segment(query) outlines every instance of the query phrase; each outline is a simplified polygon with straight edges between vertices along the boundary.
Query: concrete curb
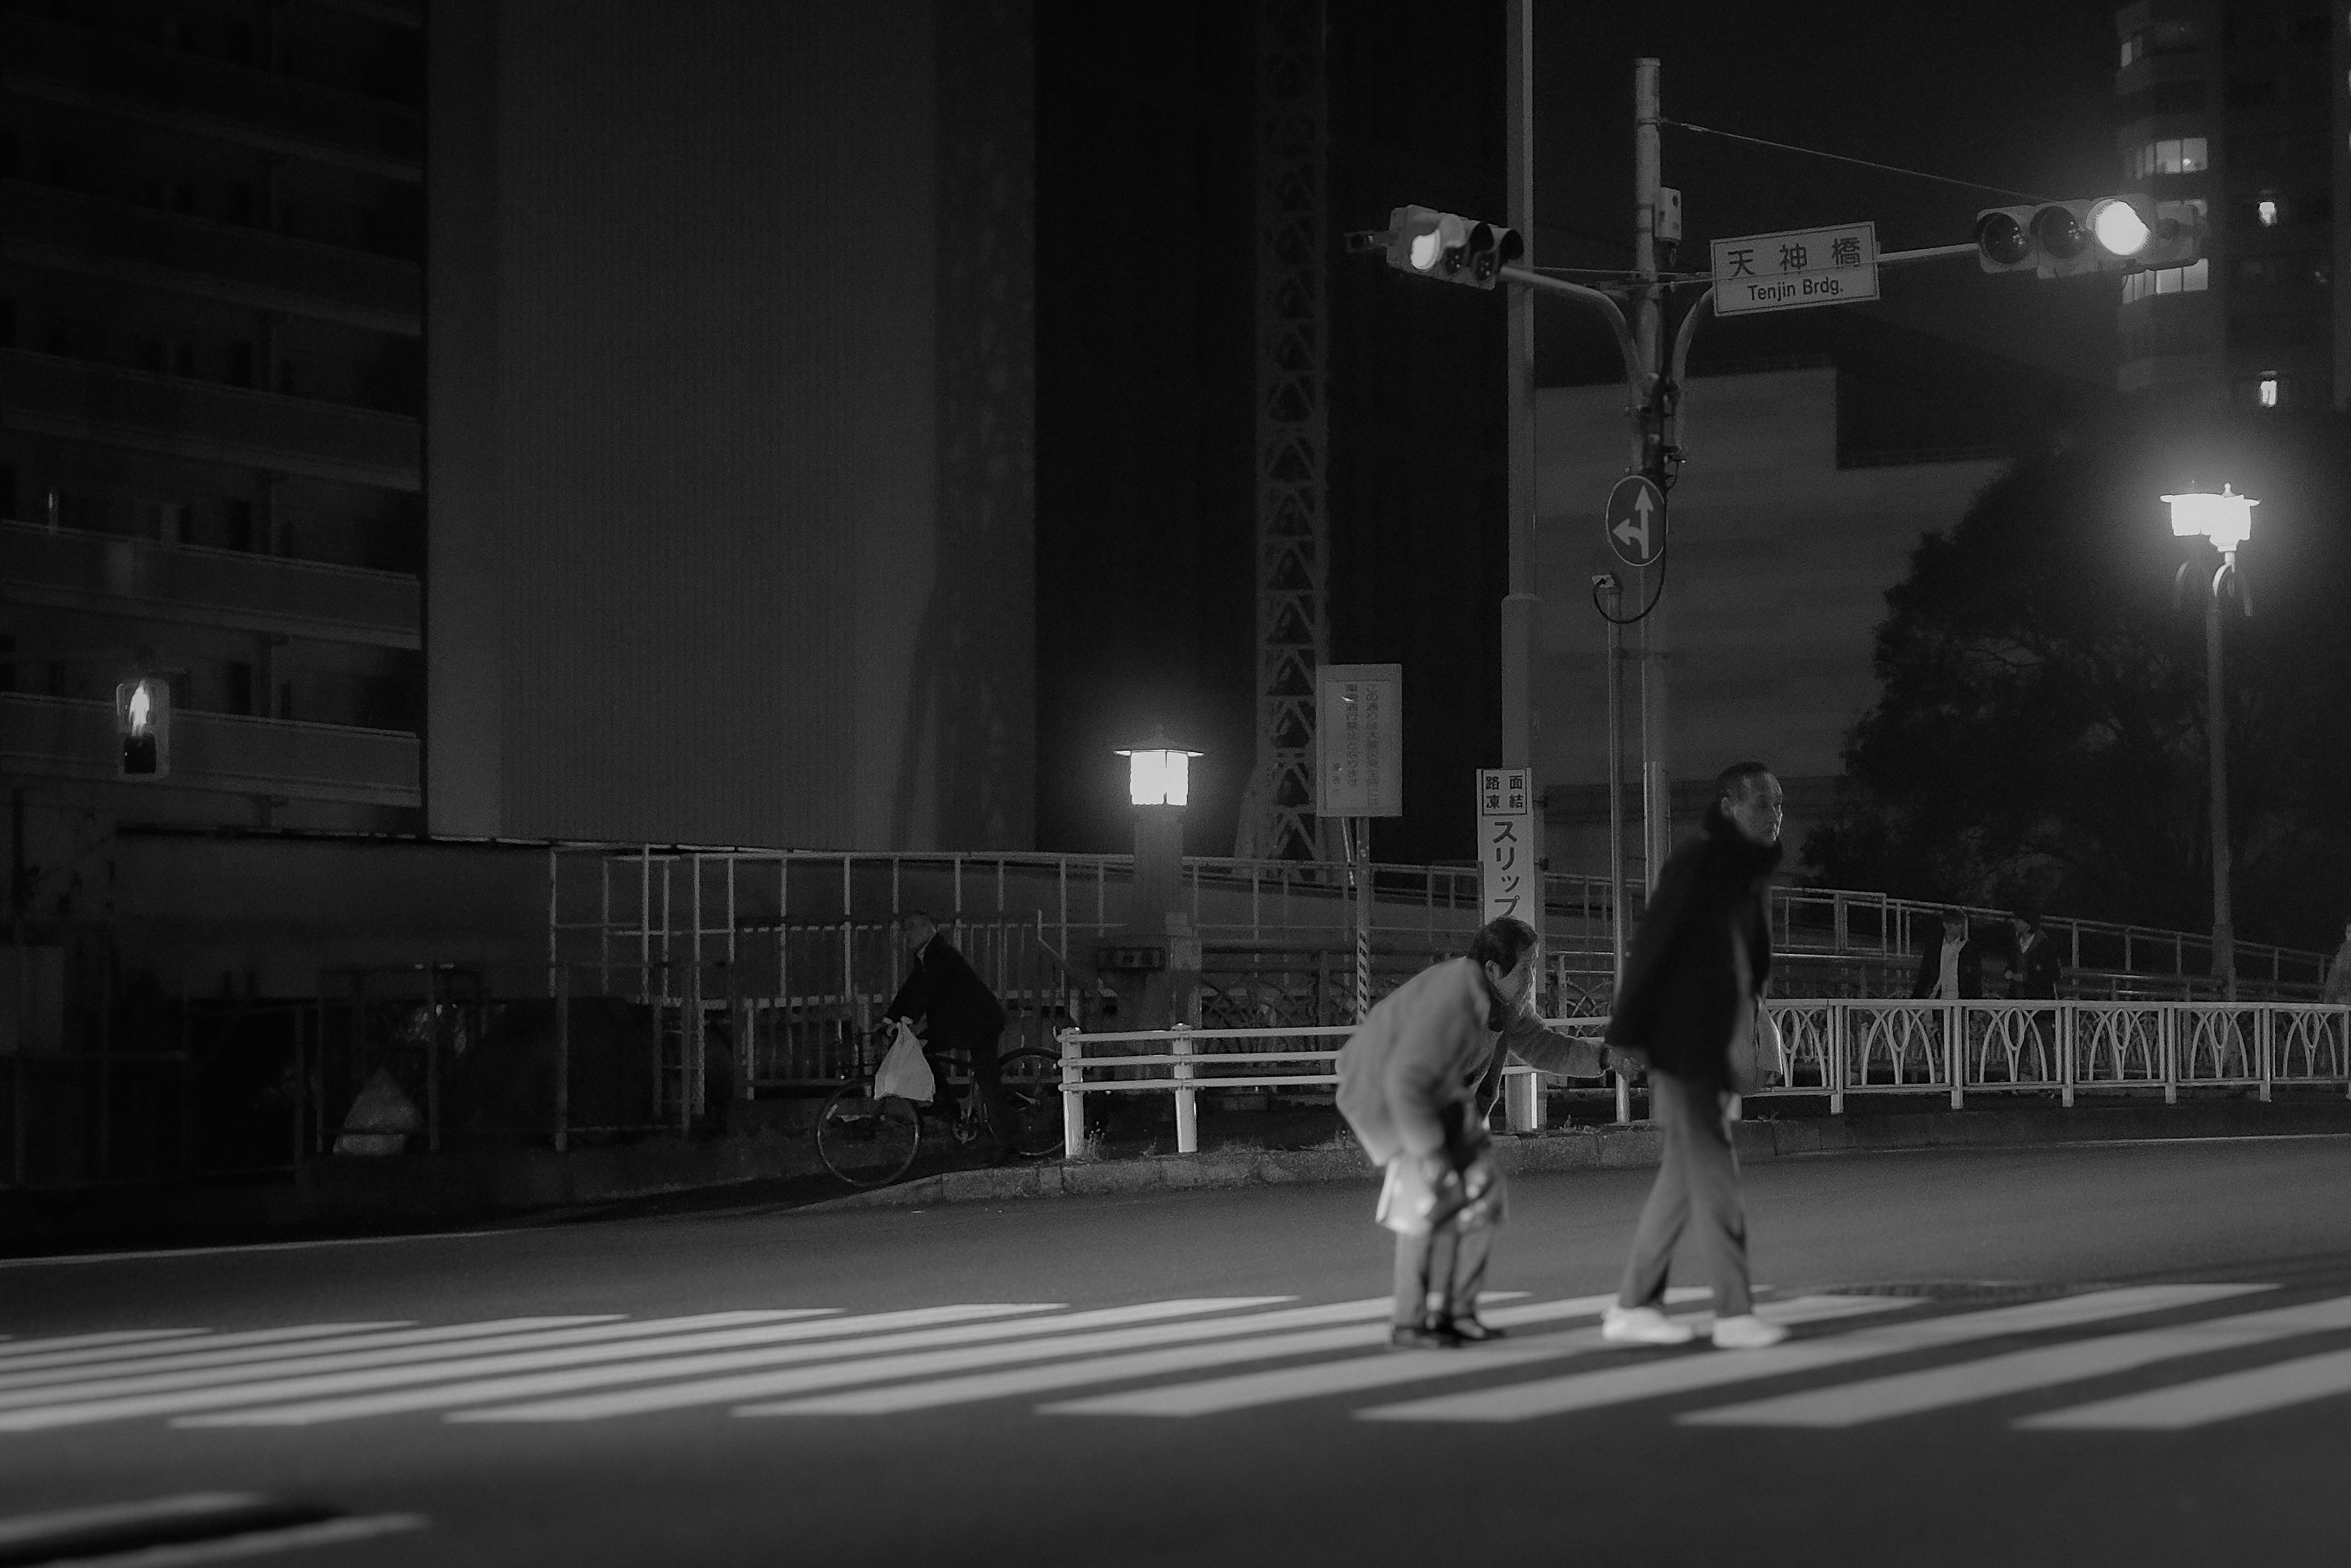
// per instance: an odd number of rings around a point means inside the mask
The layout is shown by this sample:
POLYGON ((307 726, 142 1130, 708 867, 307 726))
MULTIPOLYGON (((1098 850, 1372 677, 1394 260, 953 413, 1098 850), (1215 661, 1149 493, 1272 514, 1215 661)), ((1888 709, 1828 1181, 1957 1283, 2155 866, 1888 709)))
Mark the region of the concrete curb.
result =
MULTIPOLYGON (((2060 1108, 2013 1106, 1978 1111, 1941 1111, 1740 1122, 1734 1130, 1738 1155, 1745 1162, 1837 1153, 2284 1135, 2351 1135, 2351 1103, 2213 1102, 2200 1104, 2060 1108)), ((1371 1181, 1378 1173, 1358 1148, 1351 1144, 1295 1150, 1228 1149, 1099 1162, 1071 1162, 951 1172, 804 1206, 810 1211, 890 1207, 1317 1182, 1371 1181)), ((1497 1142, 1498 1164, 1511 1176, 1593 1169, 1655 1167, 1662 1157, 1661 1137, 1653 1124, 1500 1136, 1497 1142)))

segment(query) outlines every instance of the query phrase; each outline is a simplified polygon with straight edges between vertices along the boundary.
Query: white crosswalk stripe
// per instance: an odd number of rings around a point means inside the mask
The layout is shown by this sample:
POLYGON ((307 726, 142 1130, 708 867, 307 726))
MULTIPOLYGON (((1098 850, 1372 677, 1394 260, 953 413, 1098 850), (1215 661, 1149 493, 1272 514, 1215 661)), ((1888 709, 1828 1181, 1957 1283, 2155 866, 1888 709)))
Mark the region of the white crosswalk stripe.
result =
MULTIPOLYGON (((1575 1332, 1552 1333, 1529 1343, 1510 1342, 1469 1350, 1429 1350, 1350 1359, 1101 1396, 1040 1406, 1049 1414, 1192 1416, 1335 1396, 1454 1376, 1469 1376, 1609 1349, 1596 1326, 1575 1332)), ((1765 1311, 1781 1322, 1794 1322, 1915 1305, 1893 1297, 1813 1298, 1767 1305, 1765 1311)), ((1596 1315, 1614 1300, 1613 1293, 1483 1314, 1498 1327, 1512 1328, 1543 1320, 1539 1314, 1596 1315)), ((1667 1292, 1669 1304, 1707 1298, 1711 1292, 1701 1288, 1677 1288, 1667 1292)), ((1711 1314, 1701 1314, 1693 1322, 1703 1333, 1711 1314)))
POLYGON ((497 1333, 586 1325, 620 1321, 615 1314, 505 1320, 501 1324, 473 1324, 452 1328, 417 1328, 402 1323, 352 1323, 308 1325, 282 1331, 205 1335, 196 1339, 130 1347, 118 1354, 97 1351, 73 1353, 30 1370, 0 1369, 0 1397, 14 1390, 89 1381, 110 1376, 142 1375, 278 1360, 295 1350, 306 1356, 438 1342, 497 1333))
POLYGON ((2268 1412, 2351 1393, 2351 1351, 2335 1351, 2285 1363, 2199 1379, 2156 1391, 2108 1399, 2022 1419, 2012 1424, 2020 1427, 2055 1430, 2180 1430, 2268 1412))
POLYGON ((2078 1326, 2118 1317, 2214 1301, 2263 1287, 2231 1285, 2184 1285, 2130 1288, 1947 1316, 1729 1354, 1691 1354, 1646 1359, 1624 1366, 1455 1395, 1443 1396, 1355 1412, 1359 1419, 1403 1421, 1511 1422, 1650 1399, 1767 1378, 1823 1370, 1873 1357, 2038 1331, 2078 1326))
POLYGON ((0 1367, 15 1364, 15 1358, 52 1352, 79 1350, 84 1348, 125 1345, 140 1342, 187 1338, 203 1335, 206 1331, 190 1328, 114 1331, 17 1341, 12 1339, 0 1343, 0 1367))
MULTIPOLYGON (((527 1318, 410 1331, 383 1337, 395 1343, 359 1350, 282 1356, 266 1364, 271 1377, 340 1373, 369 1368, 444 1363, 457 1357, 626 1340, 695 1328, 716 1328, 808 1315, 801 1312, 757 1312, 706 1314, 694 1318, 637 1322, 566 1318, 527 1318)), ((0 1430, 9 1429, 18 1412, 68 1402, 96 1402, 225 1385, 249 1380, 258 1369, 250 1364, 84 1375, 70 1381, 0 1392, 0 1430)))
MULTIPOLYGON (((884 1414, 1036 1394, 1091 1385, 1190 1372, 1255 1360, 1279 1359, 1331 1351, 1359 1351, 1382 1344, 1389 1331, 1384 1322, 1223 1343, 1197 1343, 1029 1367, 990 1372, 740 1408, 739 1416, 884 1414)), ((1505 1367, 1600 1346, 1595 1330, 1586 1339, 1562 1350, 1557 1344, 1485 1347, 1472 1351, 1431 1351, 1354 1360, 1334 1365, 1364 1369, 1425 1368, 1418 1376, 1468 1375, 1483 1368, 1505 1367)), ((1498 1326, 1509 1328, 1595 1315, 1608 1302, 1605 1296, 1496 1310, 1484 1314, 1498 1326)), ((1873 1298, 1868 1310, 1896 1304, 1883 1298, 1873 1298)))
MULTIPOLYGON (((1270 1330, 1363 1319, 1386 1312, 1390 1300, 1383 1298, 1212 1320, 1043 1336, 1024 1342, 858 1359, 844 1364, 795 1368, 618 1394, 588 1396, 456 1413, 450 1419, 466 1422, 577 1421, 804 1393, 844 1385, 969 1370, 979 1367, 1196 1340, 1245 1335, 1270 1330)), ((1098 1312, 1054 1321, 1059 1327, 1093 1329, 1112 1312, 1098 1312)), ((1261 1304, 1267 1298, 1232 1300, 1232 1308, 1261 1304)))
MULTIPOLYGON (((1331 1416, 1406 1423, 1506 1423, 1653 1401, 1680 1401, 1673 1418, 1690 1427, 1834 1429, 1954 1409, 2236 1352, 2241 1369, 2029 1416, 2011 1424, 2050 1432, 2183 1429, 2351 1393, 2351 1347, 2313 1336, 2351 1334, 2351 1295, 2248 1310, 2255 1284, 2178 1284, 2110 1289, 2003 1307, 1931 1309, 1897 1322, 1845 1326, 1832 1320, 1929 1307, 1918 1298, 1870 1294, 1765 1300, 1759 1311, 1805 1329, 1791 1343, 1764 1351, 1633 1350, 1604 1344, 1594 1322, 1608 1296, 1511 1301, 1489 1294, 1482 1314, 1511 1337, 1462 1349, 1390 1351, 1386 1297, 1301 1305, 1280 1296, 1168 1299, 1073 1311, 1054 1302, 972 1302, 854 1312, 831 1308, 750 1309, 642 1320, 596 1313, 444 1324, 331 1322, 220 1333, 179 1328, 47 1337, 0 1344, 0 1435, 161 1416, 182 1427, 304 1427, 422 1412, 467 1423, 574 1424, 701 1408, 754 1417, 885 1416, 989 1404, 1055 1416, 1197 1417, 1323 1402, 1331 1416), (2273 1346, 2270 1362, 2246 1368, 2243 1354, 2273 1346), (1865 1364, 1909 1355, 1891 1371, 1865 1364)), ((1668 1297, 1703 1329, 1702 1290, 1682 1289, 1668 1297)))
MULTIPOLYGON (((689 1342, 641 1343, 603 1354, 537 1354, 470 1366, 462 1383, 423 1376, 402 1380, 429 1386, 396 1386, 390 1379, 353 1386, 386 1390, 322 1397, 290 1385, 271 1385, 241 1403, 261 1406, 225 1414, 182 1416, 174 1424, 185 1427, 302 1426, 576 1392, 581 1389, 694 1376, 727 1370, 870 1354, 876 1347, 959 1343, 972 1338, 1042 1333, 1067 1319, 1035 1316, 1058 1310, 1056 1303, 966 1303, 837 1318, 770 1329, 693 1336, 689 1342)), ((1198 1302, 1123 1309, 1124 1322, 1139 1312, 1197 1311, 1198 1302)))
POLYGON ((1954 1406, 2112 1375, 2170 1360, 2204 1354, 2315 1333, 2351 1327, 2351 1298, 2339 1298, 2268 1311, 2038 1348, 1685 1415, 1682 1423, 1701 1425, 1841 1427, 1954 1406))

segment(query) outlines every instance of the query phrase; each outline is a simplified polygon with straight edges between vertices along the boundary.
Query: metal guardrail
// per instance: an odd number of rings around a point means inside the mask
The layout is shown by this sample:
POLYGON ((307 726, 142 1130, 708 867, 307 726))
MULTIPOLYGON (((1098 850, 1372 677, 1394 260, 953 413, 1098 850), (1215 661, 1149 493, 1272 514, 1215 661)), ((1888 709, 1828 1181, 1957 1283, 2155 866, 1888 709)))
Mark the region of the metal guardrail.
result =
MULTIPOLYGON (((1132 856, 1032 853, 910 854, 569 844, 549 850, 549 959, 622 965, 733 956, 734 936, 750 924, 885 921, 916 906, 946 918, 1036 920, 1042 939, 1059 954, 1122 928, 1131 916, 1132 856)), ((1195 930, 1210 945, 1311 944, 1319 935, 1353 943, 1357 910, 1343 863, 1186 857, 1179 894, 1195 930)), ((1775 948, 1789 954, 1876 959, 1914 958, 1949 905, 1865 891, 1776 886, 1768 902, 1775 948)), ((1373 943, 1458 953, 1484 918, 1475 867, 1374 864, 1373 943)), ((2053 915, 2043 925, 2071 970, 2208 981, 2210 968, 2210 936, 2053 915)), ((1606 956, 1613 904, 1606 877, 1545 873, 1543 931, 1549 951, 1606 956)), ((2241 981, 2317 991, 2327 954, 2240 941, 2236 962, 2241 981)), ((1965 912, 1984 931, 2005 927, 2006 912, 1970 907, 1965 912)), ((1622 890, 1628 915, 1637 915, 1643 893, 1630 883, 1622 890)))
MULTIPOLYGON (((1833 1115, 1854 1095, 1937 1094, 1961 1109, 1969 1093, 2050 1094, 2070 1108, 2079 1092, 2160 1092, 2166 1104, 2176 1103, 2182 1090, 2252 1090, 2266 1103, 2278 1086, 2351 1089, 2351 1005, 2314 1003, 2039 1000, 1943 1003, 1851 998, 1769 1000, 1766 1009, 1780 1031, 1779 1083, 1743 1099, 1826 1096, 1833 1115)), ((1352 1026, 1060 1032, 1066 1149, 1077 1150, 1084 1140, 1083 1096, 1109 1092, 1168 1092, 1175 1097, 1178 1153, 1197 1151, 1197 1099, 1202 1091, 1334 1088, 1339 1048, 1290 1047, 1305 1040, 1344 1040, 1352 1026), (1112 1054, 1088 1054, 1095 1045, 1119 1048, 1112 1054), (1134 1049, 1164 1042, 1163 1052, 1134 1049)), ((1512 1131, 1531 1131, 1536 1124, 1533 1069, 1507 1068, 1504 1098, 1512 1131)), ((1605 1027, 1605 1018, 1545 1019, 1552 1029, 1590 1034, 1605 1027)), ((1617 1080, 1617 1121, 1630 1121, 1629 1098, 1617 1080)))

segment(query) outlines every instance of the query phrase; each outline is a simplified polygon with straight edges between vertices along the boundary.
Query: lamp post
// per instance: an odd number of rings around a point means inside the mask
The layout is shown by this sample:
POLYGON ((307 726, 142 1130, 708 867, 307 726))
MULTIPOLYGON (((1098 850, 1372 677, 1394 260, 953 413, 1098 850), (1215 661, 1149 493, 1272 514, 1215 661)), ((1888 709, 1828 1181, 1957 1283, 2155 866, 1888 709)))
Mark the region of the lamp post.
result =
MULTIPOLYGON (((2213 915, 2212 962, 2229 1000, 2236 999, 2236 985, 2230 889, 2231 872, 2226 783, 2226 719, 2224 705, 2220 604, 2223 592, 2234 586, 2241 608, 2250 615, 2250 603, 2235 567, 2235 552, 2250 538, 2252 507, 2259 502, 2233 493, 2225 484, 2221 494, 2189 492, 2161 497, 2170 508, 2171 527, 2175 537, 2207 538, 2221 555, 2221 564, 2211 578, 2206 599, 2206 647, 2213 915)), ((2175 585, 2183 588, 2196 563, 2182 564, 2175 585)))
POLYGON ((1188 800, 1188 763, 1203 753, 1172 744, 1162 730, 1142 746, 1117 749, 1129 762, 1129 798, 1135 813, 1134 870, 1129 916, 1123 932, 1098 950, 1098 964, 1120 995, 1126 1028, 1161 1029, 1196 1022, 1196 991, 1201 962, 1200 943, 1181 904, 1183 814, 1188 800))

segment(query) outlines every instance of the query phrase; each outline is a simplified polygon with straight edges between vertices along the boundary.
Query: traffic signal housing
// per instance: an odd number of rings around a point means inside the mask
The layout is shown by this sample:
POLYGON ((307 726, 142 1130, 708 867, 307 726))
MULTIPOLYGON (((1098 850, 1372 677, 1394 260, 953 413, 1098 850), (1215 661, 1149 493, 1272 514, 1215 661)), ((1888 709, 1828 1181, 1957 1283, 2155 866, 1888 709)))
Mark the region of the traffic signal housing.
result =
POLYGON ((2185 202, 2154 203, 2143 196, 2104 197, 1984 209, 1978 214, 1973 233, 1980 267, 1987 273, 2032 271, 2043 278, 2182 265, 2198 257, 2201 235, 2200 221, 2192 204, 2185 202))
POLYGON ((116 769, 117 778, 145 781, 160 780, 169 775, 171 744, 171 691, 168 682, 160 676, 149 675, 120 683, 116 691, 117 745, 116 769))
POLYGON ((1393 209, 1389 220, 1385 255, 1388 265, 1399 271, 1489 290, 1497 285, 1501 268, 1515 263, 1524 255, 1524 243, 1518 231, 1413 204, 1393 209))

